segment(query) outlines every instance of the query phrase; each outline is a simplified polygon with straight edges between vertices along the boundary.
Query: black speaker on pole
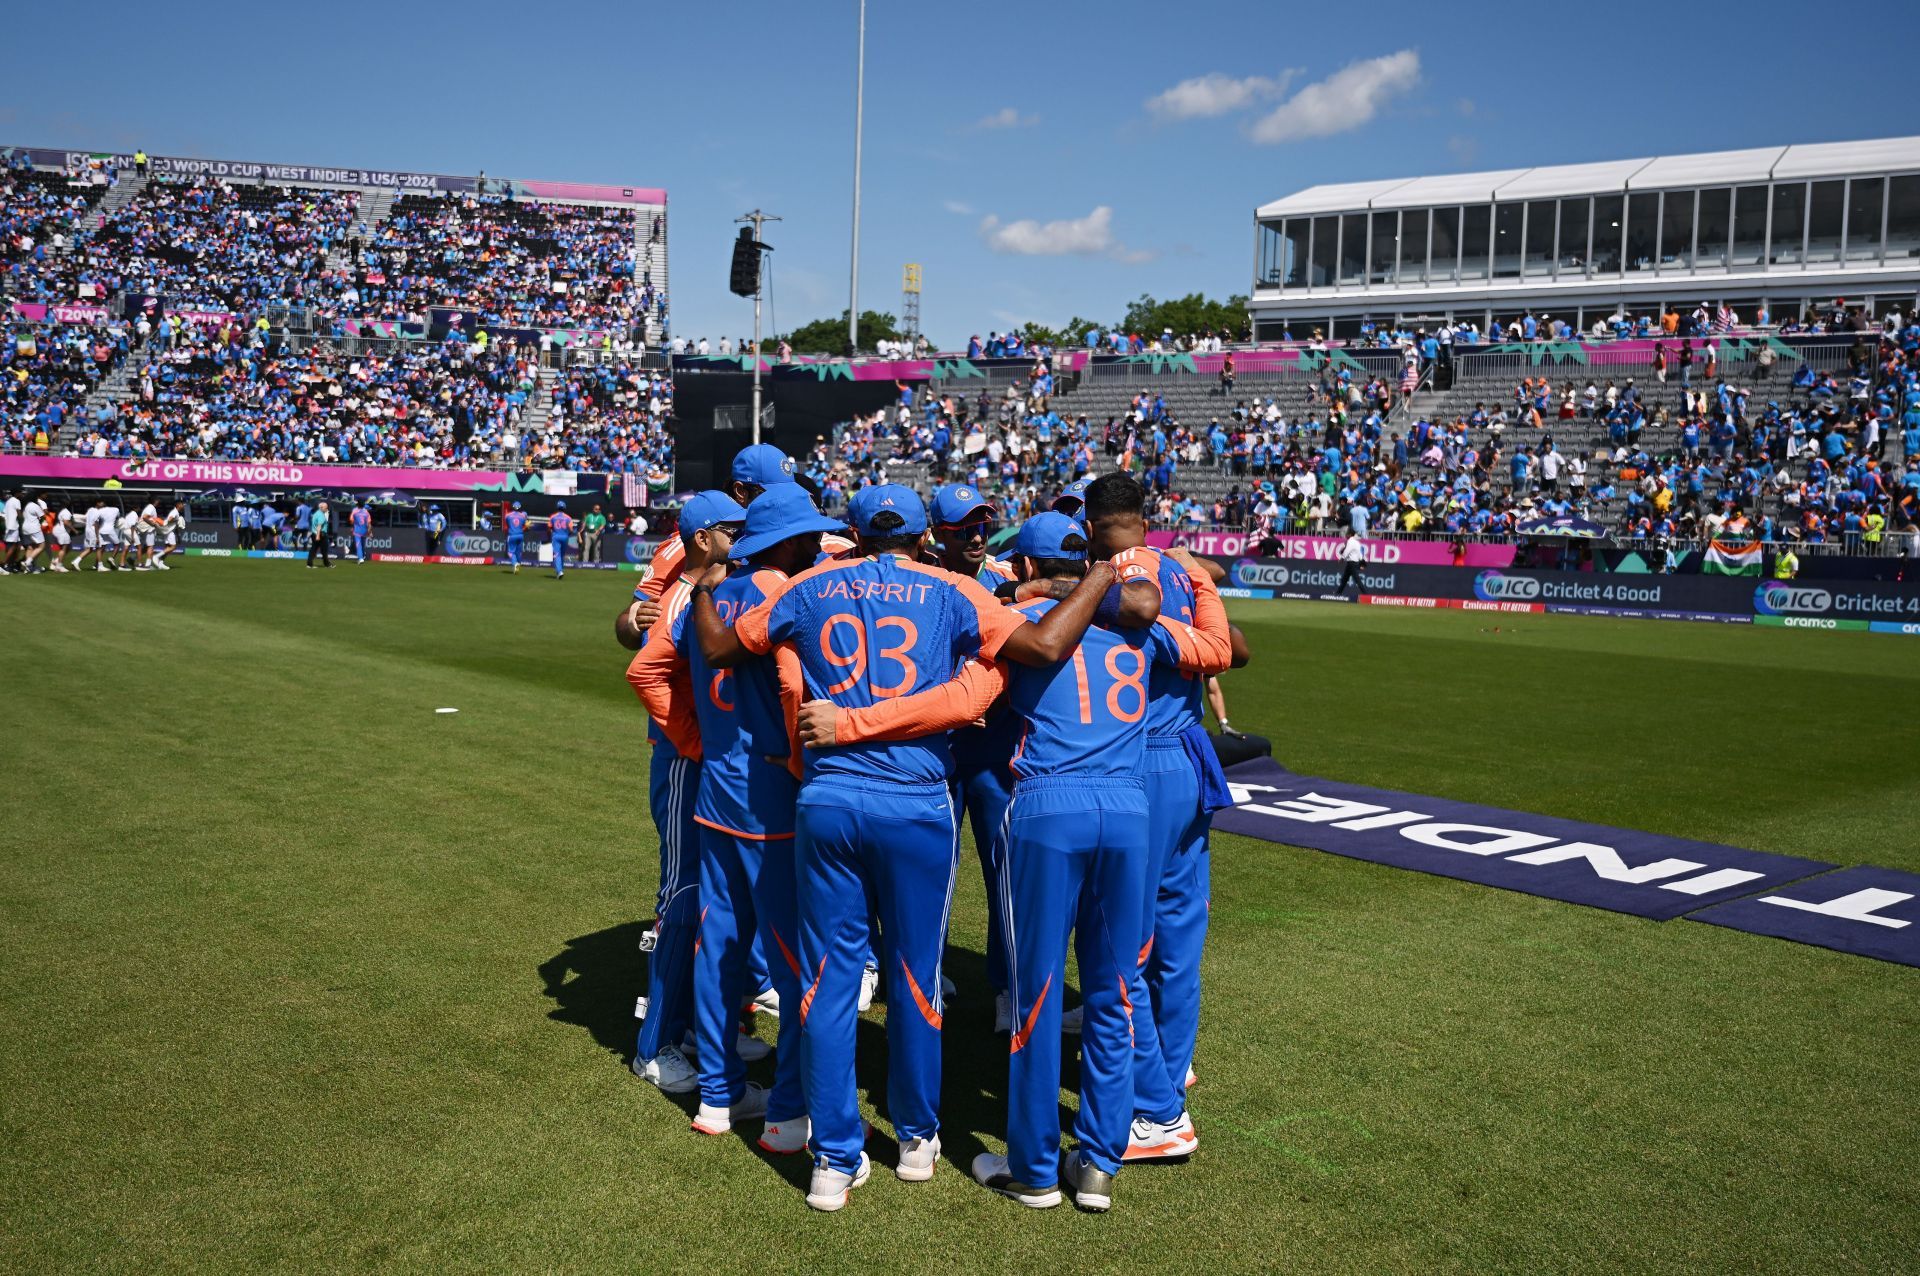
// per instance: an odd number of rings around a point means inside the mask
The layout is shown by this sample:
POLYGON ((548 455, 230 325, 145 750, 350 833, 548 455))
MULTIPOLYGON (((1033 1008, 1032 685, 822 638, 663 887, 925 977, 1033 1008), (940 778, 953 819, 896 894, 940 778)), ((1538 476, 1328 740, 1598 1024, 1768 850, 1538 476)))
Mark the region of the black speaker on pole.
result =
POLYGON ((735 294, 744 297, 753 296, 759 289, 760 260, 759 253, 760 245, 755 241, 752 227, 742 226, 735 242, 731 265, 729 290, 735 294))

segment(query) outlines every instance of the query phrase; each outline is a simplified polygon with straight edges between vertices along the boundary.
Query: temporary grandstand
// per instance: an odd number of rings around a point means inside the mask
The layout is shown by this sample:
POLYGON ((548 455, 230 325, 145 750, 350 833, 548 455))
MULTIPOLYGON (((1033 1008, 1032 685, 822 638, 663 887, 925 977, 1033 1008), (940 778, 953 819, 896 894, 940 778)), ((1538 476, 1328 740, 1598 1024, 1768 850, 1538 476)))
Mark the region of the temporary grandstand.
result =
POLYGON ((1302 337, 1317 326, 1333 337, 1354 337, 1364 317, 1412 322, 1510 322, 1531 310, 1585 329, 1619 311, 1704 302, 1751 317, 1764 310, 1778 319, 1843 296, 1875 316, 1891 306, 1911 307, 1920 288, 1920 136, 1318 185, 1258 207, 1252 304, 1258 338, 1277 338, 1286 327, 1302 337))

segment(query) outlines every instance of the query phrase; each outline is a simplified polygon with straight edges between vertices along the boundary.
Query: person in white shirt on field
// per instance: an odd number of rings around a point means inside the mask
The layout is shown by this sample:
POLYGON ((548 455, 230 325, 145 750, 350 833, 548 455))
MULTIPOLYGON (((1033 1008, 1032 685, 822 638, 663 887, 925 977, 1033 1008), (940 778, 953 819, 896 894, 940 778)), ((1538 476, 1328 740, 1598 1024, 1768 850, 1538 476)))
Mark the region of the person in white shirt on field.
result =
POLYGON ((69 569, 65 560, 72 541, 73 516, 71 510, 62 502, 54 512, 51 527, 52 548, 50 556, 49 570, 58 573, 67 573, 69 569))
POLYGON ((135 523, 135 533, 137 540, 137 551, 140 562, 138 570, 170 570, 155 558, 154 551, 157 537, 161 529, 162 521, 156 506, 151 500, 143 505, 135 523))
POLYGON ((1364 585, 1360 572, 1366 561, 1366 550, 1358 530, 1349 530, 1340 548, 1338 556, 1342 566, 1338 591, 1344 594, 1350 582, 1357 586, 1364 585))
POLYGON ((162 545, 155 559, 155 566, 162 570, 170 570, 164 560, 174 553, 178 545, 178 538, 184 531, 188 521, 186 503, 177 500, 160 522, 158 532, 162 545))
POLYGON ((139 514, 132 510, 116 510, 115 536, 117 548, 117 565, 123 569, 127 568, 130 554, 135 560, 134 570, 139 570, 138 555, 138 538, 139 514))
POLYGON ((36 566, 35 561, 45 550, 46 540, 43 520, 46 512, 45 503, 37 496, 29 492, 21 510, 19 521, 20 538, 25 550, 20 569, 25 572, 37 572, 45 570, 44 566, 36 566))
POLYGON ((0 504, 0 550, 0 574, 17 571, 20 552, 20 521, 22 505, 18 492, 9 490, 0 504))
POLYGON ((89 555, 95 558, 95 570, 106 570, 99 532, 100 516, 103 504, 99 497, 93 497, 80 521, 82 530, 82 549, 75 557, 71 569, 75 571, 81 570, 89 555))

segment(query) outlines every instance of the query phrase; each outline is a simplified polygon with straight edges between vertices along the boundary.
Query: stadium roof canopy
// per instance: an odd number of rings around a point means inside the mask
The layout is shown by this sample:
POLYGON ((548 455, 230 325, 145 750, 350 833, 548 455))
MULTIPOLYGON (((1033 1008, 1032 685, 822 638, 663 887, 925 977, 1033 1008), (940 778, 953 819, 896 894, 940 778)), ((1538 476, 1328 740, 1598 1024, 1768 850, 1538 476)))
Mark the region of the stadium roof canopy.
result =
POLYGON ((1268 218, 1459 203, 1547 198, 1631 190, 1673 188, 1920 170, 1920 136, 1855 142, 1810 144, 1578 164, 1315 186, 1257 208, 1257 217, 1268 218))

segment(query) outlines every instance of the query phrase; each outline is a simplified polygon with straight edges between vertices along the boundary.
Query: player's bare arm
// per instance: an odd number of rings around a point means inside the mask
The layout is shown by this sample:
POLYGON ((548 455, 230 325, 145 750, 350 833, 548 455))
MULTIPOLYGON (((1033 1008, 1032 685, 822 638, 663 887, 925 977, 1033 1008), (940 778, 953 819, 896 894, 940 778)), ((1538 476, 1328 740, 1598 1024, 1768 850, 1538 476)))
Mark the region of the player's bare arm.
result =
POLYGON ((725 563, 716 563, 707 567, 699 576, 693 590, 689 611, 689 618, 705 659, 714 668, 732 668, 753 658, 757 655, 743 644, 733 630, 725 625, 712 601, 711 589, 726 579, 727 572, 725 563))

